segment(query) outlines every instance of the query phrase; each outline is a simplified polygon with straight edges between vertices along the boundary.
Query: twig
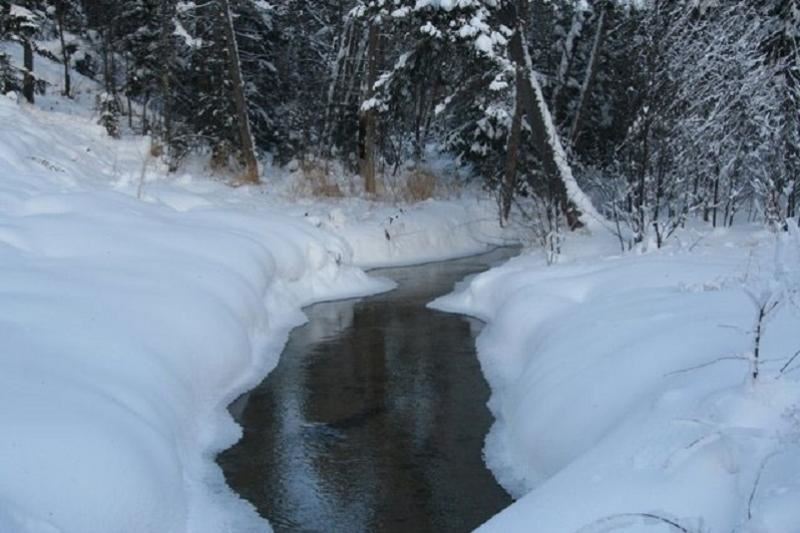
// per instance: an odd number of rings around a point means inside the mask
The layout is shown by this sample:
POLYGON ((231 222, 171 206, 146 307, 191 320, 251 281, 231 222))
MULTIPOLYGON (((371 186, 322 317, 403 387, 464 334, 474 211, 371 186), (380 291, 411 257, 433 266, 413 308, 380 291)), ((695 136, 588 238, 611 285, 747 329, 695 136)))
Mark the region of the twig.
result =
POLYGON ((729 356, 727 357, 722 357, 709 362, 704 363, 696 366, 674 371, 664 374, 664 377, 668 377, 674 375, 704 368, 710 366, 719 362, 730 360, 736 360, 749 361, 749 359, 745 357, 739 356, 729 356))
POLYGON ((142 199, 146 175, 148 165, 153 152, 153 140, 151 136, 150 141, 150 147, 143 160, 142 165, 139 182, 137 189, 137 199, 140 200, 142 199))
POLYGON ((765 302, 758 307, 758 316, 756 326, 754 343, 753 362, 752 377, 754 381, 758 379, 760 372, 760 357, 761 343, 765 325, 765 321, 768 315, 777 307, 781 300, 776 300, 768 307, 767 305, 769 301, 765 302))
POLYGON ((702 234, 688 249, 689 252, 691 252, 706 238, 708 234, 702 234))
POLYGON ((781 369, 779 373, 781 375, 783 375, 791 364, 800 356, 800 350, 798 350, 788 361, 781 369))
POLYGON ((779 452, 773 452, 765 457, 762 461, 751 491, 748 501, 747 518, 748 521, 752 520, 752 505, 759 486, 761 477, 768 461, 774 457, 779 452))
MULTIPOLYGON (((651 513, 620 513, 596 520, 589 525, 599 524, 604 522, 608 522, 618 518, 641 518, 655 520, 672 527, 684 533, 690 533, 689 530, 675 521, 665 517, 651 513)), ((585 531, 585 527, 575 532, 580 533, 580 531, 585 531)))

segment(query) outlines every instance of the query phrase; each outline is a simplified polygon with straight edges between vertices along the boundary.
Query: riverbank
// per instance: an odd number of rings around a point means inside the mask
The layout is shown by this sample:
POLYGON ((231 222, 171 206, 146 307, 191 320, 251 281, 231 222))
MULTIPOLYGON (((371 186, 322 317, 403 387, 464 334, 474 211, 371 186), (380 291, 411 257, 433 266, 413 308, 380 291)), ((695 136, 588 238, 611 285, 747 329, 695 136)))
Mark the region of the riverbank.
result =
POLYGON ((488 323, 476 342, 482 369, 493 391, 489 406, 496 420, 486 442, 486 459, 499 481, 519 500, 486 524, 480 531, 551 533, 617 531, 686 531, 783 533, 798 530, 800 489, 796 474, 800 468, 800 362, 793 358, 799 349, 800 233, 792 222, 790 234, 745 227, 714 230, 697 228, 680 233, 662 250, 620 255, 613 241, 601 235, 569 238, 562 263, 548 267, 538 253, 520 257, 477 277, 456 292, 437 301, 433 307, 476 316, 488 323))

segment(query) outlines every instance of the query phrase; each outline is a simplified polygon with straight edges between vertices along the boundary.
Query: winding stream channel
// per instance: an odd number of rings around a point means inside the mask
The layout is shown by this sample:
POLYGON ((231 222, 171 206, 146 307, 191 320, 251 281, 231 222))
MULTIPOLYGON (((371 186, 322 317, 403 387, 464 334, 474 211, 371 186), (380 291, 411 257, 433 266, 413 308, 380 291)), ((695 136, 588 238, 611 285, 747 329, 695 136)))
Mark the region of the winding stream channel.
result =
POLYGON ((482 460, 482 445, 493 419, 486 407, 489 393, 475 353, 474 340, 482 325, 477 321, 428 309, 424 306, 436 297, 450 292, 458 281, 515 254, 514 249, 500 249, 485 255, 414 267, 384 269, 373 273, 394 279, 400 286, 395 291, 364 299, 317 304, 307 309, 309 323, 293 331, 278 365, 260 386, 238 400, 230 409, 244 428, 244 439, 218 458, 230 486, 255 506, 277 531, 368 531, 439 532, 472 530, 512 502, 510 498, 497 484, 482 460))

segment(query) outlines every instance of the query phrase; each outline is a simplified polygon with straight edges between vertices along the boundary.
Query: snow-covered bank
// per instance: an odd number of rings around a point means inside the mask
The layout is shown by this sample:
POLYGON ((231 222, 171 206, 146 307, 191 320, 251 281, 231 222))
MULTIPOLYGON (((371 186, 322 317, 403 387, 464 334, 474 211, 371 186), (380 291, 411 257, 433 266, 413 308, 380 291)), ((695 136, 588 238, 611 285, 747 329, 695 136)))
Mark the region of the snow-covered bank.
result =
POLYGON ((275 364, 291 328, 306 320, 300 308, 315 301, 368 294, 391 287, 388 282, 368 277, 357 266, 414 262, 481 251, 490 244, 483 231, 492 225, 472 222, 485 217, 491 205, 463 201, 431 202, 412 209, 345 199, 323 203, 272 194, 269 187, 231 189, 218 182, 187 174, 168 177, 156 161, 147 159, 148 141, 139 137, 113 141, 79 103, 40 97, 41 108, 17 104, 12 98, 0 96, 0 324, 4 341, 0 365, 0 532, 102 533, 264 531, 269 525, 227 488, 213 456, 235 442, 241 432, 225 409, 231 400, 260 381, 275 364), (393 233, 398 223, 419 233, 412 239, 393 233))
MULTIPOLYGON (((548 268, 537 255, 521 257, 477 277, 459 292, 436 301, 436 308, 475 315, 489 323, 477 340, 481 365, 493 391, 490 407, 497 420, 486 442, 487 461, 500 482, 521 499, 483 526, 485 531, 590 532, 600 531, 785 532, 800 531, 800 418, 800 360, 785 366, 800 348, 798 300, 800 236, 775 235, 753 229, 719 231, 660 252, 616 257, 607 251, 548 268), (759 378, 752 378, 760 306, 768 311, 761 328, 759 378)), ((574 241, 576 255, 597 243, 574 241)))
POLYGON ((0 105, 1 188, 0 223, 0 307, 3 344, 0 381, 0 531, 129 532, 227 531, 266 527, 245 504, 227 491, 212 456, 238 439, 239 430, 225 410, 230 400, 259 381, 276 362, 290 328, 305 321, 300 307, 316 300, 365 294, 388 287, 348 264, 349 252, 342 242, 301 220, 265 210, 252 214, 226 206, 207 205, 183 212, 80 182, 86 174, 97 179, 104 169, 93 156, 62 157, 62 151, 73 150, 78 155, 90 135, 49 128, 5 99, 0 105))

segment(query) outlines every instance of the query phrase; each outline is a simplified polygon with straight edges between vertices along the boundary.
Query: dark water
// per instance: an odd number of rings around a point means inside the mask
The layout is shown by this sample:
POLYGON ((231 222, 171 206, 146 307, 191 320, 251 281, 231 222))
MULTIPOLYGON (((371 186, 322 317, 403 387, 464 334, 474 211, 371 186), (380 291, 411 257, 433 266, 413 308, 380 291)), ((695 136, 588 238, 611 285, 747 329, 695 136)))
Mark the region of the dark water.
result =
POLYGON ((364 531, 439 532, 472 530, 512 501, 496 483, 482 461, 482 443, 493 419, 485 406, 489 393, 474 351, 474 337, 481 325, 476 321, 424 308, 427 302, 452 290, 456 282, 515 253, 505 248, 482 256, 422 266, 374 271, 399 283, 398 290, 371 298, 319 304, 307 309, 311 322, 294 331, 277 367, 262 384, 231 407, 244 429, 244 440, 218 458, 230 486, 255 505, 277 531, 364 531))

